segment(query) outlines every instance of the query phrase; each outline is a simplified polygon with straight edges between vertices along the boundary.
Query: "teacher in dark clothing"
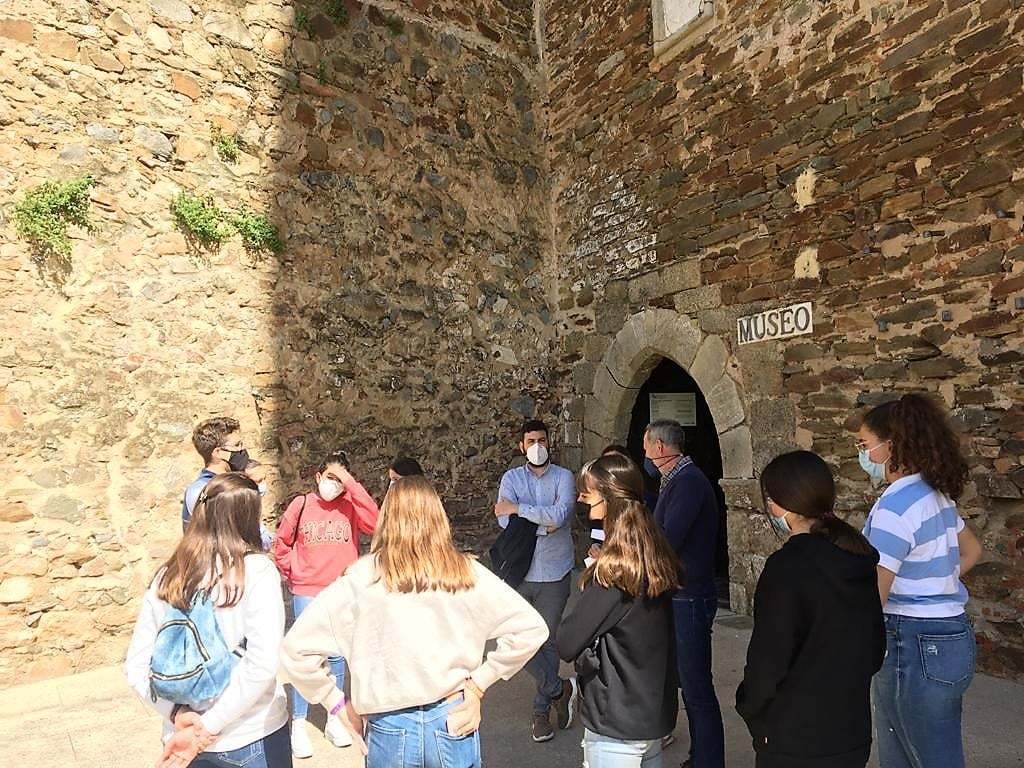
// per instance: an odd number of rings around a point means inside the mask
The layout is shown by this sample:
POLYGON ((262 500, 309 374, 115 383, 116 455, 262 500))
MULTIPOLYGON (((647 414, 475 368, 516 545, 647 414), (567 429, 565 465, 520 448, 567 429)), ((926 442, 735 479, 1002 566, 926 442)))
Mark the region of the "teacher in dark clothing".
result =
POLYGON ((603 544, 581 578, 581 597, 570 614, 563 619, 556 635, 559 653, 563 660, 576 662, 576 671, 583 688, 584 764, 598 768, 662 768, 662 740, 675 726, 678 710, 673 623, 671 597, 679 585, 678 560, 642 502, 643 484, 639 468, 630 458, 615 454, 603 456, 584 467, 579 479, 579 501, 589 506, 591 520, 602 522, 606 536, 603 544))
POLYGON ((673 604, 679 681, 690 734, 690 757, 683 764, 684 768, 724 768, 724 730, 721 712, 712 677, 712 628, 717 609, 717 594, 714 581, 714 570, 719 521, 717 502, 710 481, 688 456, 683 455, 684 432, 680 423, 670 420, 657 420, 648 425, 643 441, 645 455, 661 474, 661 489, 653 516, 684 566, 685 584, 673 598, 673 604))
POLYGON ((872 731, 870 697, 871 678, 882 665, 886 644, 882 612, 877 589, 876 566, 880 557, 864 536, 834 515, 835 485, 830 469, 817 454, 798 450, 775 458, 762 472, 761 487, 765 511, 777 533, 790 536, 784 546, 768 558, 755 592, 754 627, 742 683, 737 691, 736 706, 751 734, 759 768, 864 768, 870 756, 872 731))

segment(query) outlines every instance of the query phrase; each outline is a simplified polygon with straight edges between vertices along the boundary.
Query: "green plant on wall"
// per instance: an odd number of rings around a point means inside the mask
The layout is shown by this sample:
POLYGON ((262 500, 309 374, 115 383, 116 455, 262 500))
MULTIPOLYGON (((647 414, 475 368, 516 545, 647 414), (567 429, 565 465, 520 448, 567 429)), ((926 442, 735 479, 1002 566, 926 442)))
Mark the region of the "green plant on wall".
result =
POLYGON ((240 152, 240 145, 237 136, 230 136, 226 134, 218 127, 214 126, 211 133, 211 137, 215 148, 218 155, 223 161, 232 163, 237 162, 240 152))
POLYGON ((313 30, 309 13, 305 8, 298 8, 295 13, 295 23, 296 27, 306 33, 307 36, 312 36, 313 30))
POLYGON ((403 20, 396 15, 386 14, 385 17, 385 24, 389 30, 392 36, 396 37, 402 34, 405 30, 405 25, 403 20))
POLYGON ((244 205, 233 211, 222 209, 211 196, 199 197, 183 191, 173 201, 172 210, 176 223, 192 241, 207 249, 216 249, 235 232, 239 233, 243 245, 250 254, 265 252, 279 253, 283 248, 278 231, 264 215, 256 213, 244 205))
POLYGON ((74 225, 90 231, 94 229, 89 219, 90 189, 95 182, 89 175, 63 182, 47 182, 28 191, 14 209, 14 220, 17 233, 31 244, 33 251, 33 258, 45 278, 53 282, 61 290, 71 269, 70 259, 72 248, 68 233, 68 225, 74 225))
POLYGON ((327 15, 336 23, 343 26, 348 23, 349 13, 344 0, 327 0, 324 7, 327 15))
POLYGON ((231 232, 224 224, 224 214, 211 197, 198 197, 183 191, 172 202, 171 210, 178 226, 194 241, 203 247, 210 249, 217 247, 229 237, 231 232))
POLYGON ((321 85, 325 85, 327 83, 328 79, 327 71, 325 62, 321 61, 318 64, 316 72, 316 79, 321 85))
POLYGON ((277 230, 264 215, 255 213, 244 204, 230 216, 230 223, 241 236, 242 242, 247 251, 253 254, 265 251, 276 253, 282 252, 283 246, 277 230))

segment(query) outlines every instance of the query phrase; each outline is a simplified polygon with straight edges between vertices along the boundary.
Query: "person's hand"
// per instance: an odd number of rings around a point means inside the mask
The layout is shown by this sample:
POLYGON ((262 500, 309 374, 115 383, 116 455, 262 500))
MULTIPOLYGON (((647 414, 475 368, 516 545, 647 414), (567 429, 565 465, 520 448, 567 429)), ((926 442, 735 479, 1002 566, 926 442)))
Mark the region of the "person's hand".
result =
POLYGON ((560 528, 557 526, 547 526, 546 529, 545 529, 548 535, 555 533, 560 528))
POLYGON ((351 483, 354 482, 354 478, 350 472, 344 467, 338 466, 337 471, 338 478, 341 482, 344 488, 348 488, 351 483))
POLYGON ((509 516, 518 514, 518 505, 503 498, 500 498, 494 508, 495 514, 496 517, 509 516))
POLYGON ((596 544, 592 544, 588 551, 588 556, 593 559, 597 559, 601 551, 600 547, 596 544))
POLYGON ((181 706, 173 718, 172 723, 175 729, 180 731, 193 726, 199 721, 200 715, 186 706, 181 706))
POLYGON ((353 743, 358 747, 363 756, 368 755, 368 749, 364 739, 366 724, 365 718, 358 714, 353 707, 351 701, 348 701, 344 709, 337 715, 343 724, 350 733, 353 739, 353 743))
POLYGON ((162 754, 157 763, 157 768, 184 768, 190 764, 198 754, 204 751, 214 742, 216 737, 204 729, 196 713, 189 713, 197 718, 195 724, 176 731, 166 743, 162 754))
POLYGON ((449 734, 458 737, 469 736, 478 730, 481 722, 481 698, 474 686, 467 685, 462 691, 464 700, 460 705, 450 710, 447 720, 447 727, 449 734))

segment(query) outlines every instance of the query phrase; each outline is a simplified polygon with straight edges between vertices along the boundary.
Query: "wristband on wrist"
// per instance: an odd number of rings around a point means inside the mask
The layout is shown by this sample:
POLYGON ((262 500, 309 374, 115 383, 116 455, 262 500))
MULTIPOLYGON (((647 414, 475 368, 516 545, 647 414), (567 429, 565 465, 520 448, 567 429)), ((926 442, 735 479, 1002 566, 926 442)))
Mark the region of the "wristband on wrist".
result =
POLYGON ((330 716, 335 716, 344 708, 346 704, 346 699, 343 693, 342 696, 338 703, 333 707, 329 711, 330 716))
POLYGON ((485 694, 484 690, 478 685, 475 682, 471 677, 467 677, 465 680, 466 687, 470 689, 478 698, 482 700, 485 694))

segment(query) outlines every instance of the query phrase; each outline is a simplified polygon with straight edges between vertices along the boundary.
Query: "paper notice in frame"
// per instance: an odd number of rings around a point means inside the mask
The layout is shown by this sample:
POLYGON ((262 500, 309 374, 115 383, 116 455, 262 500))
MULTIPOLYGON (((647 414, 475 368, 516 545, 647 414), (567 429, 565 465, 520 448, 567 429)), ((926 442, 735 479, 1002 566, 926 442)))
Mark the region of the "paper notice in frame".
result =
POLYGON ((657 420, 666 419, 675 420, 685 427, 692 427, 697 425, 696 403, 696 393, 651 393, 649 397, 650 401, 650 418, 652 422, 657 420))

